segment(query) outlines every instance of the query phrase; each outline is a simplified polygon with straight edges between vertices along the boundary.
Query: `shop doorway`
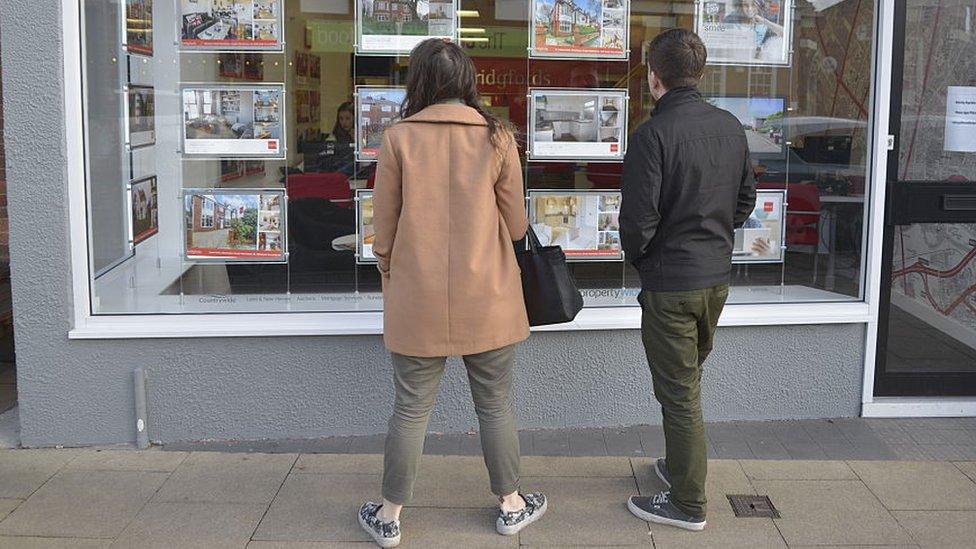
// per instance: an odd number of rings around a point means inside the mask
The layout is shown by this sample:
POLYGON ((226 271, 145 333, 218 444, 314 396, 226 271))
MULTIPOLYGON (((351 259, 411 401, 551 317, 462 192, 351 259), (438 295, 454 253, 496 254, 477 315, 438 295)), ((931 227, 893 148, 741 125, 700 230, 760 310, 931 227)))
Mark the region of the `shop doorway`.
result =
POLYGON ((891 94, 890 133, 895 137, 888 159, 886 220, 875 388, 875 396, 976 396, 976 2, 969 0, 896 0, 891 94))

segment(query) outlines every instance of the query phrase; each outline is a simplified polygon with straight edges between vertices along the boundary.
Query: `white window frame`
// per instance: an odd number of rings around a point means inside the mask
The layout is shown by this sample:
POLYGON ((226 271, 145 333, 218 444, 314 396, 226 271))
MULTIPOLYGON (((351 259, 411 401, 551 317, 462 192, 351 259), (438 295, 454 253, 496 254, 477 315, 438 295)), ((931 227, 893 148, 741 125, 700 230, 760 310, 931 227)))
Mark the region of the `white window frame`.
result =
MULTIPOLYGON (((70 339, 178 338, 382 334, 382 312, 281 313, 93 315, 87 220, 80 29, 80 8, 78 2, 64 2, 63 7, 64 85, 71 266, 72 270, 73 326, 68 335, 70 339)), ((864 297, 863 301, 766 304, 729 304, 719 322, 719 326, 764 326, 842 324, 862 324, 867 325, 865 381, 865 395, 873 388, 873 364, 876 335, 881 266, 882 216, 873 212, 883 212, 886 146, 888 111, 888 89, 892 32, 890 3, 878 1, 878 9, 883 12, 878 20, 884 22, 875 45, 884 48, 882 56, 873 56, 875 85, 884 87, 872 95, 872 103, 876 102, 870 146, 874 152, 870 166, 871 194, 867 212, 865 252, 864 297)), ((535 331, 635 330, 640 328, 640 307, 585 308, 572 323, 540 328, 535 331)))

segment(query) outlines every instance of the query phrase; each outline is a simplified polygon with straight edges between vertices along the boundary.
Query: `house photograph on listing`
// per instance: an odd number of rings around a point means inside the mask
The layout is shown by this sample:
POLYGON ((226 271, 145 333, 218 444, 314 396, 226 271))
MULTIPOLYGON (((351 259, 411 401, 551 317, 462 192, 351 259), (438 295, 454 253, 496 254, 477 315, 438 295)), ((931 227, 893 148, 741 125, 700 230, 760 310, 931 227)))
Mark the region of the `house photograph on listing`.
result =
POLYGON ((580 46, 600 40, 600 21, 599 17, 600 5, 599 0, 537 0, 536 7, 538 11, 536 31, 538 44, 551 44, 556 43, 565 45, 580 46))

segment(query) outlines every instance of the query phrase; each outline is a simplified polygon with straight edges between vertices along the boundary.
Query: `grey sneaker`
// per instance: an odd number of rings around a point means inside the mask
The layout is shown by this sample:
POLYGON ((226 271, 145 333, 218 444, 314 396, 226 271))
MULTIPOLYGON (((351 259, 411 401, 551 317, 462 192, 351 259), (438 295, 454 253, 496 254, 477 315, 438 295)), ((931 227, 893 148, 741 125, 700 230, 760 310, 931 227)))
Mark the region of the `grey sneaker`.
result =
POLYGON ((380 547, 386 548, 390 548, 398 546, 401 538, 399 521, 383 522, 376 516, 382 505, 371 502, 365 502, 359 510, 358 517, 361 526, 373 539, 380 547))
POLYGON ((706 525, 705 517, 694 517, 680 510, 671 503, 669 491, 663 491, 651 496, 631 496, 628 502, 628 508, 634 515, 643 520, 655 523, 669 525, 688 530, 697 531, 703 530, 706 525))
POLYGON ((537 492, 538 493, 520 494, 525 502, 525 507, 519 511, 509 512, 504 512, 499 509, 499 515, 496 521, 496 530, 499 534, 507 536, 514 535, 543 516, 547 509, 547 499, 545 495, 537 492))
POLYGON ((667 488, 671 488, 671 484, 672 486, 670 475, 668 471, 667 465, 666 458, 662 457, 656 459, 654 466, 655 471, 659 479, 665 484, 667 488))

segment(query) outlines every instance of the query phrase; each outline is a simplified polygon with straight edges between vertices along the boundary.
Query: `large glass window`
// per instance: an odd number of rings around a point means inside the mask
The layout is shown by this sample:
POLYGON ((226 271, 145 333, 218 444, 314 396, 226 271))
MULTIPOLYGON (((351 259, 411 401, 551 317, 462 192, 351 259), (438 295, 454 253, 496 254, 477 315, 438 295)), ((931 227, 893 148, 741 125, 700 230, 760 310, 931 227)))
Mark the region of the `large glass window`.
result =
POLYGON ((396 122, 411 47, 425 36, 449 37, 462 43, 475 61, 485 106, 514 125, 524 152, 527 209, 543 239, 564 246, 589 307, 635 306, 639 279, 620 250, 617 215, 622 161, 629 135, 654 110, 642 62, 646 45, 659 31, 676 26, 697 30, 708 45, 710 61, 700 86, 704 99, 737 115, 748 135, 761 194, 753 217, 736 236, 731 303, 838 301, 862 299, 874 3, 860 0, 691 0, 652 2, 621 0, 144 0, 83 0, 88 210, 93 311, 97 314, 324 311, 375 311, 383 307, 372 248, 372 189, 376 154, 383 130, 396 122))

